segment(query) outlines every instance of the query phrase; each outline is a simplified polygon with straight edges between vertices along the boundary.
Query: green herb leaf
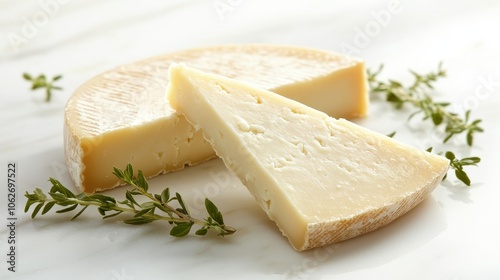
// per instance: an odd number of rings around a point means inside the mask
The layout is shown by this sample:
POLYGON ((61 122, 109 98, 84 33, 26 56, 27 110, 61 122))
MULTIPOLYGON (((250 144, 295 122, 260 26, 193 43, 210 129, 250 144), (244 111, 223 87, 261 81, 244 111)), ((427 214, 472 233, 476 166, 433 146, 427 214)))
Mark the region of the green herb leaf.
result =
POLYGON ((386 136, 388 136, 388 137, 392 138, 396 135, 396 131, 394 131, 386 136))
POLYGON ((140 225, 153 222, 155 219, 150 217, 140 216, 141 217, 137 217, 123 221, 127 224, 136 225, 140 225))
POLYGON ((31 81, 32 79, 31 75, 27 73, 23 73, 23 78, 28 81, 31 81))
POLYGON ((103 206, 99 207, 97 209, 99 213, 103 216, 106 216, 106 211, 103 206))
POLYGON ((32 213, 31 217, 32 219, 35 218, 38 213, 44 204, 45 203, 39 203, 35 208, 33 212, 32 213))
POLYGON ((467 157, 469 158, 464 158, 460 160, 460 161, 462 165, 462 166, 469 165, 475 165, 479 163, 480 162, 480 158, 478 157, 467 157))
POLYGON ((194 233, 197 235, 203 236, 207 234, 208 232, 209 231, 205 228, 203 228, 198 230, 194 233))
POLYGON ((208 213, 210 217, 218 223, 222 225, 224 224, 224 222, 221 214, 215 204, 207 198, 205 198, 205 206, 208 213))
POLYGON ((169 201, 170 195, 169 188, 167 188, 163 190, 161 194, 161 202, 163 203, 167 203, 169 201))
POLYGON ((432 118, 433 122, 436 126, 441 124, 442 123, 444 118, 443 117, 441 114, 435 113, 431 113, 432 118))
POLYGON ((78 217, 87 209, 88 205, 84 207, 74 216, 73 217, 71 220, 74 220, 78 217))
POLYGON ((176 197, 178 202, 181 206, 184 214, 189 215, 189 211, 182 198, 180 194, 176 192, 176 197))
POLYGON ((140 205, 141 208, 146 210, 147 209, 152 209, 156 207, 154 203, 150 201, 146 202, 145 202, 140 205))
POLYGON ((112 197, 100 194, 93 194, 88 197, 91 198, 93 200, 101 202, 104 204, 116 204, 116 199, 112 197))
POLYGON ((134 215, 134 217, 140 217, 147 213, 148 213, 152 210, 150 209, 144 209, 142 210, 141 210, 134 215))
POLYGON ((105 219, 113 217, 118 215, 124 212, 122 211, 118 211, 112 214, 103 216, 102 218, 105 219))
POLYGON ((56 204, 56 201, 52 201, 48 203, 47 203, 43 209, 41 214, 43 215, 49 211, 50 211, 52 207, 56 204))
POLYGON ((171 235, 177 237, 182 237, 187 235, 190 231, 192 227, 193 223, 179 223, 171 229, 170 234, 171 235))
POLYGON ((445 157, 450 160, 454 160, 456 158, 453 152, 449 151, 448 150, 445 154, 445 157))
POLYGON ((465 184, 465 185, 470 186, 471 182, 468 176, 464 171, 460 169, 456 169, 455 172, 456 177, 465 184))
POLYGON ((134 174, 132 165, 129 162, 126 167, 123 173, 124 175, 124 180, 122 181, 128 182, 132 182, 134 175, 132 174, 134 174))
POLYGON ((75 204, 71 206, 60 210, 56 211, 56 213, 63 213, 71 211, 77 208, 78 204, 75 204))
POLYGON ((119 179, 123 181, 125 180, 125 176, 122 170, 118 169, 119 168, 113 167, 114 171, 112 173, 119 179))
POLYGON ((133 205, 141 206, 136 202, 136 201, 133 196, 131 192, 128 189, 126 192, 126 197, 129 202, 133 205))
POLYGON ((143 174, 141 170, 139 170, 137 180, 137 185, 145 191, 147 192, 149 187, 148 184, 148 183, 143 174))
POLYGON ((467 140, 467 144, 470 146, 472 146, 473 142, 473 132, 471 131, 470 130, 467 134, 466 138, 467 140))

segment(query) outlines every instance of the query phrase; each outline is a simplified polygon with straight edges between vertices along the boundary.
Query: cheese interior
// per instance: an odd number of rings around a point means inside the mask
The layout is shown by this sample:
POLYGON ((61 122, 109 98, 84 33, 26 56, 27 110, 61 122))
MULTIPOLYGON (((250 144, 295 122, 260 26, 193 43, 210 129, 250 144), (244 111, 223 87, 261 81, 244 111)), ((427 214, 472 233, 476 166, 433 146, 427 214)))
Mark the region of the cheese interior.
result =
POLYGON ((111 174, 113 167, 124 168, 129 161, 137 169, 142 170, 147 178, 205 161, 215 156, 214 151, 203 138, 201 132, 196 132, 190 124, 170 107, 165 97, 168 82, 167 71, 171 62, 185 62, 207 72, 226 75, 276 92, 317 108, 333 116, 350 118, 361 117, 366 114, 368 103, 364 65, 361 61, 330 52, 293 47, 266 45, 227 45, 181 51, 137 62, 117 68, 93 78, 77 89, 66 104, 64 133, 66 160, 70 174, 76 186, 86 192, 94 192, 118 186, 120 182, 111 174))
POLYGON ((407 212, 423 200, 437 185, 447 171, 449 162, 446 158, 416 149, 342 119, 334 119, 321 112, 289 99, 235 80, 205 73, 180 65, 172 65, 170 71, 169 99, 171 106, 184 115, 196 128, 200 129, 229 169, 236 173, 271 219, 275 221, 295 249, 300 251, 347 239, 375 229, 388 223, 407 212))

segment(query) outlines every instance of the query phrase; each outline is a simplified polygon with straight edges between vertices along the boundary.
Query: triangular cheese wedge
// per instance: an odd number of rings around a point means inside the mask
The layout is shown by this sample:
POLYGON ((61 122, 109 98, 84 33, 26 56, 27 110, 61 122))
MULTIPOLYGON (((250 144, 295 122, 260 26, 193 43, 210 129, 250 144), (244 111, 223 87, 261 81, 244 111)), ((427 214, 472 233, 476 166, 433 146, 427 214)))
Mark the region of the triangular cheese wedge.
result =
POLYGON ((376 229, 387 224, 410 210, 422 201, 439 183, 448 169, 449 162, 446 158, 420 150, 342 119, 334 119, 321 112, 268 91, 259 89, 235 80, 203 72, 181 65, 171 65, 170 72, 169 99, 171 106, 184 115, 189 122, 202 132, 229 169, 235 172, 270 218, 274 221, 296 250, 300 251, 348 239, 376 229))

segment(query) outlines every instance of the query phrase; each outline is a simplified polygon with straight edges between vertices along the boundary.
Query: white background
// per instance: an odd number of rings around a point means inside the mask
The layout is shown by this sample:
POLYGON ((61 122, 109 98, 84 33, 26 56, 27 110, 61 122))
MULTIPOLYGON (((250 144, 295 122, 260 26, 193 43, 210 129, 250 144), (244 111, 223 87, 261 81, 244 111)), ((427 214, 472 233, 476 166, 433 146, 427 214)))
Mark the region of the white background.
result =
MULTIPOLYGON (((327 279, 498 279, 500 275, 500 187, 497 181, 500 132, 498 125, 500 102, 500 5, 498 1, 408 1, 239 1, 235 0, 205 1, 159 1, 77 0, 14 1, 0 0, 0 165, 6 171, 1 171, 0 228, 0 278, 5 279, 186 279, 203 278, 327 279), (473 183, 471 187, 463 187, 452 174, 418 207, 393 223, 377 231, 331 246, 301 253, 295 253, 238 181, 217 160, 152 180, 152 191, 160 191, 167 185, 182 193, 196 211, 197 194, 210 197, 222 210, 227 223, 239 229, 236 235, 222 239, 190 237, 183 239, 174 239, 168 235, 169 226, 158 223, 134 228, 119 221, 102 221, 94 210, 88 210, 78 221, 69 222, 70 215, 46 215, 33 221, 22 212, 25 201, 21 194, 38 186, 48 191, 47 177, 55 177, 73 189, 65 167, 62 140, 63 112, 66 100, 80 84, 104 71, 126 63, 176 50, 224 43, 269 43, 299 45, 347 53, 364 59, 369 68, 374 69, 384 62, 385 70, 381 76, 411 82, 408 68, 422 73, 434 70, 441 60, 449 76, 436 84, 437 99, 452 101, 456 110, 473 109, 473 118, 483 118, 484 134, 477 135, 472 149, 467 148, 461 136, 443 148, 436 131, 416 119, 408 124, 405 119, 411 109, 397 113, 382 100, 374 98, 368 118, 355 122, 385 134, 397 130, 395 138, 423 149, 433 146, 440 150, 451 149, 462 157, 472 155, 482 157, 480 167, 467 169, 473 183), (10 160, 18 164, 18 184, 17 273, 7 272, 6 167, 10 160), (22 72, 51 75, 64 74, 60 84, 65 90, 55 92, 53 102, 43 103, 43 92, 30 92, 28 83, 21 79, 22 72), (213 182, 220 184, 218 190, 207 187, 213 182)), ((107 193, 118 196, 123 195, 123 189, 107 193)))

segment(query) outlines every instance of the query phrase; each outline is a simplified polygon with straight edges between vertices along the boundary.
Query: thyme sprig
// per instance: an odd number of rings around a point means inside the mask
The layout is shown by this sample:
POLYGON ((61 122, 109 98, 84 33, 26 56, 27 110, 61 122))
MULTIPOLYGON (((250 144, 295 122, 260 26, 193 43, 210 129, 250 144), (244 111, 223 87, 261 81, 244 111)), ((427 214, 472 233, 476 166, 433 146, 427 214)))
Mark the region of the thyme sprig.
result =
POLYGON ((57 75, 53 77, 51 81, 48 80, 45 75, 41 74, 40 75, 36 77, 32 77, 31 75, 27 73, 23 73, 23 78, 28 81, 32 82, 32 85, 31 89, 34 90, 41 88, 45 88, 46 97, 45 98, 45 102, 49 103, 52 97, 52 91, 55 90, 62 90, 62 88, 57 86, 54 86, 54 83, 62 78, 62 75, 57 75))
POLYGON ((39 212, 43 215, 50 211, 55 205, 67 207, 56 211, 56 213, 63 213, 75 210, 80 206, 82 207, 71 220, 77 219, 89 206, 95 206, 104 220, 125 213, 132 213, 132 217, 124 220, 126 224, 139 225, 148 223, 158 220, 163 220, 175 225, 170 229, 170 235, 180 237, 187 235, 195 224, 200 228, 195 231, 195 235, 204 235, 213 230, 220 236, 230 235, 234 233, 235 229, 224 224, 223 216, 216 206, 209 199, 205 197, 205 207, 209 216, 202 220, 192 217, 187 206, 179 192, 172 197, 168 187, 159 194, 148 193, 148 183, 140 169, 135 177, 132 165, 128 164, 124 170, 114 168, 113 174, 122 181, 133 187, 125 192, 126 199, 118 202, 115 198, 101 194, 91 194, 81 193, 76 195, 54 178, 49 179, 52 185, 50 191, 46 194, 38 187, 31 193, 26 192, 27 200, 24 211, 28 212, 31 206, 36 205, 30 217, 35 218, 39 212), (149 200, 143 203, 138 203, 136 199, 139 195, 149 200), (177 201, 178 207, 171 206, 173 201, 177 201))
POLYGON ((449 102, 435 102, 429 91, 434 89, 434 83, 439 79, 446 76, 446 72, 442 67, 442 63, 439 63, 437 71, 422 75, 410 70, 414 78, 413 83, 409 86, 405 86, 401 83, 393 80, 383 81, 379 80, 378 76, 384 68, 382 64, 375 72, 368 70, 368 81, 371 91, 376 94, 385 94, 386 101, 392 103, 396 109, 401 109, 404 104, 409 104, 418 109, 408 117, 410 119, 419 114, 423 114, 423 120, 431 119, 434 126, 438 127, 444 125, 445 135, 443 139, 444 144, 454 136, 460 134, 465 133, 466 137, 466 141, 469 146, 473 145, 474 134, 478 132, 483 132, 483 128, 478 125, 483 121, 479 119, 473 120, 470 119, 470 110, 466 111, 463 117, 456 113, 448 110, 449 102))
MULTIPOLYGON (((478 119, 472 121, 470 118, 471 110, 466 111, 463 118, 458 114, 448 110, 449 102, 435 102, 429 91, 434 90, 434 84, 437 80, 446 76, 446 72, 442 67, 442 63, 439 63, 437 70, 423 75, 410 70, 414 78, 413 83, 409 86, 405 86, 400 82, 392 80, 384 81, 379 80, 378 77, 383 69, 383 64, 375 71, 367 70, 368 83, 372 94, 384 94, 387 101, 392 104, 397 109, 401 109, 405 104, 409 104, 418 109, 408 117, 408 120, 419 114, 423 114, 423 120, 431 119, 434 126, 437 128, 444 124, 445 135, 443 139, 443 143, 447 143, 453 136, 464 133, 466 134, 466 141, 469 146, 473 146, 473 138, 475 133, 484 131, 479 125, 482 120, 478 119)), ((457 178, 466 185, 470 187, 471 181, 464 169, 465 166, 476 166, 480 161, 480 157, 469 157, 458 159, 453 152, 447 151, 444 156, 450 160, 450 170, 455 170, 455 174, 457 178)), ((395 131, 387 136, 394 137, 395 131)), ((432 148, 426 150, 431 153, 432 148)), ((444 176, 443 180, 448 177, 444 176)))

